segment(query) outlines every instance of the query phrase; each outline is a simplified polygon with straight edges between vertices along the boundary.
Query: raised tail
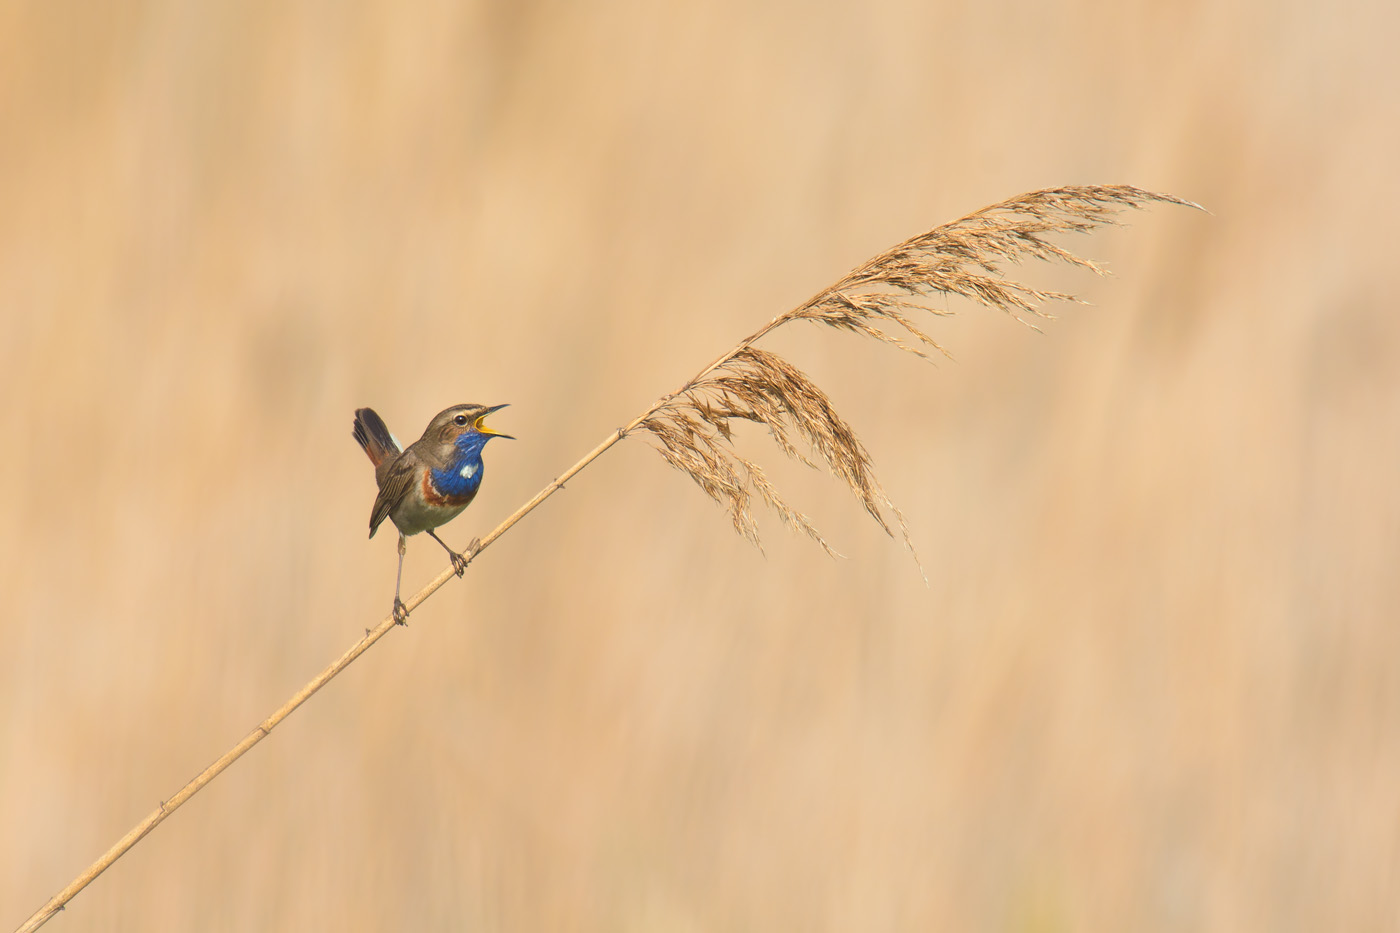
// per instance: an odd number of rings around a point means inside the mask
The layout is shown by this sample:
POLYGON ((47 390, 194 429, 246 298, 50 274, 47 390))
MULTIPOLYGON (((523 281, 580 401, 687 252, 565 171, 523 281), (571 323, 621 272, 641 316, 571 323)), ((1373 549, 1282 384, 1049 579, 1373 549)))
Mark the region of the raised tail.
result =
POLYGON ((353 433, 354 438, 364 450, 376 468, 387 459, 391 460, 401 453, 400 446, 380 416, 370 408, 356 409, 353 433))

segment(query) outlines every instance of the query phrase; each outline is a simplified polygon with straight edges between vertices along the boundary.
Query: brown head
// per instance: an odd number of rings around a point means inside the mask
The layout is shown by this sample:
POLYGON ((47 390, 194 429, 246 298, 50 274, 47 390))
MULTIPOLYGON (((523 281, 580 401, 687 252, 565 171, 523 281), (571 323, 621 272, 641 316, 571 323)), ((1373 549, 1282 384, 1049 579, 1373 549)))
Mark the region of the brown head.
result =
POLYGON ((452 461, 462 454, 478 456, 486 441, 493 437, 514 438, 485 426, 486 416, 508 406, 504 405, 486 406, 475 404, 461 404, 446 409, 433 418, 416 447, 424 454, 429 454, 442 461, 452 461))

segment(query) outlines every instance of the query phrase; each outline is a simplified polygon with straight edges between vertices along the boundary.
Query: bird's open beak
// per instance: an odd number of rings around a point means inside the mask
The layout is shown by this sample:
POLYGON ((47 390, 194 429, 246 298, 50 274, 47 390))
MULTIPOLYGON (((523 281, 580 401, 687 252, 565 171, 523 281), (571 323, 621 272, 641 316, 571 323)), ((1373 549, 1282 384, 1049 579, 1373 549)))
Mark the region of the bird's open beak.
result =
POLYGON ((488 428, 484 423, 487 416, 495 412, 508 406, 508 404, 501 404, 487 409, 484 413, 477 418, 474 425, 475 430, 480 434, 499 437, 507 439, 515 439, 514 437, 488 428))

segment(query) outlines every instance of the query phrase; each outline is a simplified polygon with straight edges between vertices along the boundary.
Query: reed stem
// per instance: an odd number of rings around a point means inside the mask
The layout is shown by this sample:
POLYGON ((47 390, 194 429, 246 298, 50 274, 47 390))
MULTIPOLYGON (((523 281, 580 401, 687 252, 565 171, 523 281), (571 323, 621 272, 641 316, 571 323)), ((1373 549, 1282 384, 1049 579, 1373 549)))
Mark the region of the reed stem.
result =
MULTIPOLYGON (((1045 233, 1080 232, 1111 222, 1116 210, 1156 201, 1198 206, 1177 198, 1125 186, 1050 188, 1009 199, 906 241, 869 260, 798 307, 777 316, 710 363, 673 393, 663 396, 626 425, 613 432, 482 538, 470 561, 620 440, 645 426, 665 444, 694 443, 697 460, 681 460, 663 448, 662 455, 694 478, 709 495, 730 506, 738 529, 756 542, 752 517, 748 513, 750 486, 789 523, 831 550, 805 518, 782 502, 757 466, 726 451, 730 418, 764 422, 788 455, 801 456, 788 440, 790 425, 818 451, 834 473, 844 479, 885 531, 893 533, 879 509, 889 507, 909 542, 903 519, 873 478, 867 453, 815 383, 786 361, 752 346, 779 325, 806 319, 871 337, 923 355, 917 344, 907 344, 876 324, 903 328, 924 346, 942 349, 914 325, 907 312, 922 307, 913 299, 936 292, 956 294, 1012 314, 1040 314, 1037 301, 1072 299, 1068 295, 1040 291, 1003 279, 996 263, 1025 257, 1061 260, 1099 271, 1097 267, 1042 239, 1045 233)), ((136 825, 19 927, 20 933, 36 930, 171 814, 272 732, 282 721, 397 625, 392 612, 243 738, 136 825)), ((451 565, 405 602, 411 612, 456 575, 451 565)))

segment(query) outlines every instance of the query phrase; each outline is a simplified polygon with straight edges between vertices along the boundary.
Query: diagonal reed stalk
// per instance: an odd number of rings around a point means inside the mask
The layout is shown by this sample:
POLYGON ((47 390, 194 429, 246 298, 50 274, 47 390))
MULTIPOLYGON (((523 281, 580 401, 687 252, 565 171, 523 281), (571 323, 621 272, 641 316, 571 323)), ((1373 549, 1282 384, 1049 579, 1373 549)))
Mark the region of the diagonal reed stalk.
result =
MULTIPOLYGON (((1038 190, 1004 201, 910 239, 874 257, 794 309, 778 315, 602 441, 480 540, 478 554, 620 440, 641 430, 651 433, 665 461, 690 476, 708 495, 727 508, 736 531, 758 545, 758 533, 751 506, 754 494, 786 523, 808 535, 830 553, 831 548, 806 517, 786 504, 758 466, 732 450, 731 421, 763 423, 782 452, 811 464, 798 445, 799 441, 850 489, 878 525, 892 536, 890 515, 909 546, 904 520, 875 478, 869 454, 820 388, 792 363, 754 345, 775 328, 794 321, 812 321, 879 340, 921 356, 945 351, 916 324, 913 313, 949 314, 922 301, 935 294, 956 294, 1019 319, 1050 316, 1039 308, 1047 300, 1076 301, 1072 295, 1039 290, 1005 279, 1000 265, 1027 259, 1058 260, 1103 274, 1097 265, 1047 241, 1047 235, 1086 231, 1115 222, 1118 211, 1160 201, 1198 208, 1193 202, 1128 186, 1088 186, 1038 190)), ((115 861, 268 734, 290 714, 396 626, 391 613, 217 760, 161 804, 18 928, 22 932, 36 930, 115 861)), ((410 611, 417 608, 455 575, 450 565, 405 603, 410 611)))

